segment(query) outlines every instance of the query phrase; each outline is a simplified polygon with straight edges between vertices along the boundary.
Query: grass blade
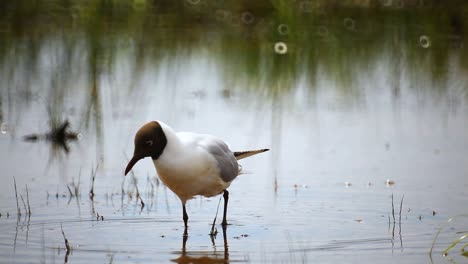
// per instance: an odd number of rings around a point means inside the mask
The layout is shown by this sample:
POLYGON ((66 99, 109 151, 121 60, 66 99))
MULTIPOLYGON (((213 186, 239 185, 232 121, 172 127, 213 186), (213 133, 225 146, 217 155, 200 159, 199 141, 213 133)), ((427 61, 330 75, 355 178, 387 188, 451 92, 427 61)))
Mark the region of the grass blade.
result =
POLYGON ((468 238, 468 234, 466 234, 457 239, 448 247, 443 251, 443 254, 444 256, 448 254, 448 250, 449 251, 455 246, 462 240, 466 238, 467 236, 468 238))
POLYGON ((402 207, 403 202, 405 195, 403 195, 401 199, 400 205, 399 216, 399 223, 401 226, 401 221, 402 207))
POLYGON ((17 207, 18 216, 21 216, 21 210, 19 206, 19 204, 17 192, 16 180, 14 176, 13 179, 14 177, 14 184, 15 192, 17 207))
POLYGON ((31 209, 29 200, 29 196, 28 187, 26 183, 26 191, 27 199, 28 211, 28 215, 31 216, 31 209))
MULTIPOLYGON (((462 215, 458 215, 454 217, 447 220, 439 229, 434 238, 429 252, 429 256, 432 262, 432 253, 436 242, 440 234, 450 222, 451 222, 455 219, 461 217, 467 217, 468 219, 468 214, 464 214, 462 215)), ((448 247, 446 250, 447 251, 448 247)))

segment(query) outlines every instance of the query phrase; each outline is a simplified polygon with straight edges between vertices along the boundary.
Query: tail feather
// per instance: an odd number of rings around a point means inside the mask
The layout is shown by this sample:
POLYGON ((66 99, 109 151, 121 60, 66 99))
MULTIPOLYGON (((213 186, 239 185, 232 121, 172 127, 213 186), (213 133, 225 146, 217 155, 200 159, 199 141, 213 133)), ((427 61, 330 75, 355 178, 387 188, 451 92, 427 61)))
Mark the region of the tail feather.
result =
POLYGON ((254 155, 268 151, 270 150, 268 149, 258 149, 260 150, 255 150, 243 151, 233 152, 233 153, 237 160, 240 160, 254 155))

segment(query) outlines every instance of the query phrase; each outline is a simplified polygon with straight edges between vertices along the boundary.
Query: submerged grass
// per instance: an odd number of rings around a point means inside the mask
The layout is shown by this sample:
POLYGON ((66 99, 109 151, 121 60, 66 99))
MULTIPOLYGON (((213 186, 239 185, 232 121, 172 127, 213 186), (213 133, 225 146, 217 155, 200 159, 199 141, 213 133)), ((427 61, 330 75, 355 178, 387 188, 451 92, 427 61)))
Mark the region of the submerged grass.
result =
MULTIPOLYGON (((392 208, 391 215, 392 213, 393 222, 391 222, 390 214, 388 217, 388 229, 389 231, 392 226, 392 244, 393 246, 393 241, 395 237, 395 230, 397 222, 396 223, 395 209, 394 200, 394 196, 392 192, 391 198, 392 208)), ((400 201, 400 206, 399 210, 398 223, 399 230, 398 232, 400 239, 400 244, 402 244, 401 231, 401 222, 402 208, 403 202, 405 195, 403 195, 400 201)))
MULTIPOLYGON (((454 217, 447 220, 439 229, 434 238, 429 252, 429 256, 432 263, 432 255, 435 244, 440 235, 445 228, 454 220, 460 218, 468 218, 468 214, 461 214, 463 215, 458 215, 454 217)), ((447 256, 450 250, 452 249, 463 240, 467 237, 468 237, 468 233, 467 233, 456 239, 445 249, 442 253, 443 256, 447 256)), ((464 250, 468 245, 468 244, 464 244, 461 250, 463 256, 468 256, 467 252, 464 250)))
POLYGON ((21 215, 21 210, 19 206, 18 196, 17 191, 16 181, 15 177, 13 177, 14 181, 15 194, 16 198, 17 209, 18 217, 22 216, 21 215))
MULTIPOLYGON (((31 208, 29 198, 29 193, 27 185, 26 186, 26 203, 22 195, 20 195, 20 197, 22 201, 24 209, 24 211, 27 216, 31 216, 31 208)), ((15 177, 13 177, 14 181, 15 197, 16 198, 17 212, 18 217, 21 217, 22 214, 21 209, 19 204, 18 193, 17 188, 16 181, 15 177)), ((7 211, 7 216, 8 218, 9 214, 7 211)), ((1 218, 1 213, 0 216, 1 218)))
POLYGON ((20 197, 22 201, 24 208, 26 215, 27 213, 27 209, 26 204, 22 195, 20 195, 20 197))
POLYGON ((81 179, 80 181, 81 175, 81 170, 80 172, 78 182, 79 183, 75 184, 74 179, 73 177, 72 179, 71 188, 67 183, 67 188, 69 192, 70 196, 70 198, 74 197, 78 197, 81 196, 80 185, 81 179))
MULTIPOLYGON (((137 203, 139 199, 141 204, 141 209, 142 211, 145 206, 145 204, 140 193, 138 186, 138 181, 134 172, 132 171, 130 171, 131 175, 131 183, 133 186, 135 190, 136 194, 136 201, 137 203)), ((121 188, 122 188, 122 198, 125 193, 124 189, 125 175, 124 177, 121 188)), ((131 200, 132 197, 132 193, 129 191, 127 191, 127 194, 131 200)), ((126 158, 128 163, 129 160, 124 151, 124 155, 126 158)))
POLYGON ((28 212, 29 217, 31 214, 31 208, 29 200, 29 193, 27 183, 26 186, 26 192, 27 198, 28 212))
POLYGON ((213 221, 211 230, 209 235, 213 237, 217 235, 217 230, 215 226, 217 218, 218 213, 221 200, 221 195, 220 197, 217 208, 215 217, 213 221))
POLYGON ((67 238, 66 237, 65 233, 64 232, 62 224, 61 225, 61 230, 64 240, 66 251, 65 259, 64 262, 67 263, 68 261, 68 257, 71 251, 71 247, 67 238))
MULTIPOLYGON (((392 208, 392 215, 394 225, 396 223, 395 210, 394 201, 394 197, 393 192, 391 196, 392 208)), ((405 195, 403 195, 400 202, 399 215, 399 220, 398 222, 401 226, 401 222, 402 208, 403 202, 405 195)), ((390 223, 390 215, 389 218, 389 225, 390 223)))
POLYGON ((466 247, 468 247, 468 244, 465 244, 462 248, 462 254, 464 257, 468 257, 468 251, 465 250, 466 247))
POLYGON ((94 184, 98 168, 99 168, 99 164, 97 164, 95 169, 93 170, 92 168, 91 175, 91 185, 89 193, 89 196, 91 200, 93 199, 95 194, 94 191, 94 184))
POLYGON ((400 202, 399 218, 399 223, 401 227, 401 221, 402 207, 403 202, 405 195, 403 195, 400 202))
POLYGON ((74 195, 70 187, 69 186, 69 185, 66 186, 68 190, 69 191, 70 197, 74 197, 74 195))
MULTIPOLYGON (((452 244, 443 251, 443 255, 445 256, 449 254, 447 253, 461 241, 467 237, 468 237, 468 234, 466 234, 464 235, 452 242, 452 244)), ((462 254, 464 250, 464 249, 468 244, 465 244, 462 249, 462 254)))

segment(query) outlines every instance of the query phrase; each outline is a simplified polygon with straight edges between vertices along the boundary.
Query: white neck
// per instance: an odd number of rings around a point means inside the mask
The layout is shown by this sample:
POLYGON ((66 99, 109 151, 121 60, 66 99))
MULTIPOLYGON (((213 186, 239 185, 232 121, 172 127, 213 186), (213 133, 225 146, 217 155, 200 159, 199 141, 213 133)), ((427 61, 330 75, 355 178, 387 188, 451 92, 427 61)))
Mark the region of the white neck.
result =
POLYGON ((159 159, 167 157, 174 157, 174 155, 177 155, 182 152, 182 145, 180 140, 173 129, 164 123, 160 121, 158 121, 162 128, 167 140, 167 143, 159 159))

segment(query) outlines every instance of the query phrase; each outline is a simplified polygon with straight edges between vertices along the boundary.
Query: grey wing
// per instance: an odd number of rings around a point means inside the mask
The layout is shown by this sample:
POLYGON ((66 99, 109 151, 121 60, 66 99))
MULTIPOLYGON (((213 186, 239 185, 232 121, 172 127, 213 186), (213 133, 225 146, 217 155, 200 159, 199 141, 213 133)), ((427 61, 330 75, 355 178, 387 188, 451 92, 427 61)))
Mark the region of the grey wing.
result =
POLYGON ((222 180, 226 182, 231 182, 236 178, 239 173, 239 167, 236 159, 233 153, 229 148, 226 143, 221 140, 216 138, 212 138, 209 144, 206 144, 206 148, 209 153, 213 155, 217 162, 220 172, 222 180))

